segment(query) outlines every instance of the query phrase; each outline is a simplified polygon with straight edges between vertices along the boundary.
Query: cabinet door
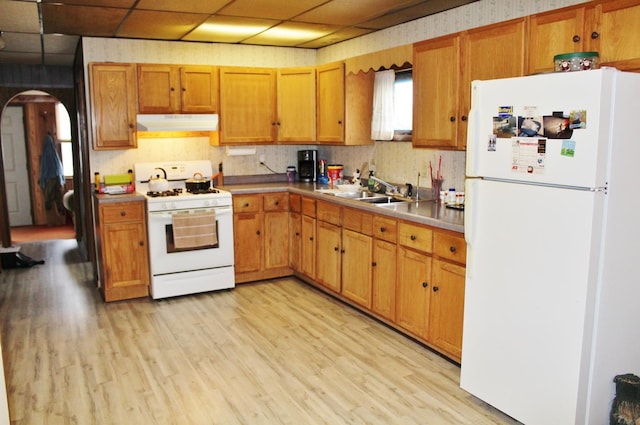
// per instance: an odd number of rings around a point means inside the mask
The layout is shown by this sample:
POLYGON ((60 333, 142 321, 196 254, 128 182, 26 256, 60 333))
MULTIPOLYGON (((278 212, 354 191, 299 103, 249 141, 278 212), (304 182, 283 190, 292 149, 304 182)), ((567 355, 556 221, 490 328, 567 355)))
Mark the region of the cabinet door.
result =
POLYGON ((396 244, 380 240, 374 240, 373 254, 372 293, 372 311, 391 321, 395 321, 396 271, 396 255, 397 253, 396 244))
POLYGON ((314 142, 316 138, 316 78, 315 67, 302 67, 300 68, 288 68, 278 70, 277 88, 278 120, 278 142, 314 142))
POLYGON ((427 339, 427 322, 429 307, 429 292, 431 288, 431 258, 423 254, 399 247, 398 252, 397 264, 396 323, 400 326, 418 337, 427 339))
POLYGON ((317 142, 340 143, 344 142, 345 89, 344 78, 344 62, 324 65, 317 67, 317 142))
POLYGON ((371 138, 371 126, 373 110, 373 91, 374 87, 375 71, 371 70, 368 72, 359 72, 355 74, 350 73, 345 76, 345 145, 372 145, 374 142, 371 138))
POLYGON ((281 212, 264 212, 264 235, 265 239, 264 254, 264 266, 265 270, 276 268, 281 268, 288 267, 289 263, 289 213, 285 211, 281 212))
POLYGON ((190 66, 180 68, 180 83, 181 111, 185 113, 218 113, 218 68, 209 66, 190 66))
POLYGON ((595 3, 590 3, 586 10, 587 20, 584 37, 587 42, 589 51, 599 51, 601 65, 614 67, 621 70, 632 71, 640 71, 640 32, 637 28, 640 24, 640 0, 619 0, 617 1, 599 1, 595 3))
POLYGON ((236 213, 234 216, 234 235, 235 273, 256 272, 262 270, 263 244, 263 213, 236 213))
POLYGON ((118 64, 92 63, 89 65, 90 71, 90 87, 92 130, 94 149, 99 150, 133 148, 137 147, 135 130, 136 126, 136 67, 132 64, 118 64))
POLYGON ((415 44, 413 56, 413 146, 420 147, 433 147, 456 148, 458 134, 457 129, 459 93, 460 63, 460 37, 456 35, 442 37, 415 44))
POLYGON ((322 285, 336 292, 340 292, 341 286, 341 256, 340 252, 341 248, 341 231, 340 227, 321 221, 317 221, 316 270, 316 281, 322 285))
POLYGON ((105 283, 103 281, 106 301, 111 301, 109 294, 112 289, 149 285, 149 274, 148 257, 146 243, 146 229, 144 223, 138 222, 128 222, 130 223, 109 224, 103 225, 104 233, 102 245, 104 259, 102 265, 104 269, 105 283))
POLYGON ((137 81, 138 92, 138 112, 144 114, 170 114, 179 112, 180 106, 179 81, 179 75, 175 66, 168 65, 141 64, 137 66, 138 82, 137 81))
POLYGON ((301 269, 302 273, 314 280, 316 276, 316 222, 315 218, 303 214, 301 219, 302 235, 302 244, 301 269))
POLYGON ((554 70, 554 56, 559 54, 580 51, 584 51, 585 41, 583 37, 585 10, 584 6, 571 7, 530 16, 528 43, 529 50, 528 67, 528 74, 549 72, 554 70))
POLYGON ((274 70, 261 68, 229 68, 225 67, 220 69, 220 130, 221 144, 242 144, 271 143, 275 142, 276 128, 276 74, 274 70))
POLYGON ((290 257, 289 255, 290 266, 295 272, 301 271, 302 235, 302 229, 301 214, 297 212, 291 212, 289 222, 289 232, 290 240, 289 249, 290 257))
POLYGON ((368 236, 349 230, 344 229, 342 235, 342 294, 347 298, 368 309, 371 307, 372 285, 372 238, 368 236))
POLYGON ((431 293, 429 323, 429 341, 435 346, 451 356, 459 362, 461 357, 463 322, 465 282, 465 268, 454 264, 438 260, 433 260, 433 275, 431 285, 431 293))
POLYGON ((524 18, 484 27, 482 29, 469 31, 463 35, 462 46, 463 61, 460 94, 462 100, 456 120, 458 123, 457 148, 466 150, 466 142, 468 118, 471 105, 471 81, 476 80, 482 80, 523 76, 525 69, 525 33, 526 27, 524 18), (505 45, 510 47, 505 49, 505 45))

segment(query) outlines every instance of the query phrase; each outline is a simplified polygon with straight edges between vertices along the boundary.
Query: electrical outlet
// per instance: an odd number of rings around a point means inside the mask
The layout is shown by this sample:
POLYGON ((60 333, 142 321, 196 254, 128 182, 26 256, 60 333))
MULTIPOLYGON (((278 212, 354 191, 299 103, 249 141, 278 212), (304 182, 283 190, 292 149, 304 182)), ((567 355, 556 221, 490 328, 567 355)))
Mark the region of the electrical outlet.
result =
POLYGON ((264 164, 265 162, 265 156, 264 154, 260 154, 259 156, 259 160, 260 164, 264 164))

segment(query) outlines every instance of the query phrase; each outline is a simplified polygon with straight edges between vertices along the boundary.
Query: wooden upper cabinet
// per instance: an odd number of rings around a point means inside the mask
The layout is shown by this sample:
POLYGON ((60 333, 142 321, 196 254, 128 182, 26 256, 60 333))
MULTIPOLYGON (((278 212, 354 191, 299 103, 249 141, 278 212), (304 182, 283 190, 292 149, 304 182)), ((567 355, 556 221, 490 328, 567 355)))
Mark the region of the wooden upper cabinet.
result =
POLYGON ((136 69, 134 64, 96 63, 89 64, 90 82, 91 127, 94 149, 99 150, 137 148, 136 133, 136 69))
POLYGON ((583 35, 585 10, 584 6, 565 8, 551 12, 534 15, 530 17, 529 36, 529 48, 528 73, 531 74, 554 71, 554 55, 585 50, 585 45, 583 35))
POLYGON ((585 37, 588 41, 588 51, 598 51, 600 56, 600 62, 602 66, 609 66, 626 71, 640 72, 640 33, 638 29, 640 24, 640 0, 627 0, 607 1, 603 0, 593 3, 588 3, 585 14, 586 22, 584 29, 585 37))
POLYGON ((187 66, 140 64, 138 68, 138 111, 142 113, 155 114, 192 113, 218 113, 218 81, 217 68, 210 66, 187 66))
POLYGON ((472 80, 502 78, 520 76, 524 74, 525 58, 525 34, 526 22, 524 18, 488 26, 415 44, 413 70, 414 94, 413 146, 443 148, 464 150, 466 146, 467 121, 470 107, 470 88, 472 80))
POLYGON ((462 101, 459 107, 458 123, 457 148, 466 149, 468 117, 471 105, 471 82, 475 80, 483 80, 523 76, 525 72, 526 54, 526 20, 521 18, 465 32, 462 37, 462 72, 460 94, 462 101))
POLYGON ((277 131, 278 142, 285 143, 314 142, 316 137, 316 73, 314 67, 300 67, 296 68, 286 68, 277 70, 277 108, 278 112, 277 131))
POLYGON ((441 37, 414 44, 413 66, 413 146, 420 147, 431 147, 454 148, 458 147, 457 133, 458 127, 456 122, 458 118, 460 65, 460 35, 441 37))
POLYGON ((340 143, 344 142, 345 100, 345 83, 344 62, 340 62, 317 66, 317 142, 340 143))
POLYGON ((274 143, 276 139, 276 70, 263 68, 223 67, 220 70, 220 140, 222 144, 243 144, 274 143))
POLYGON ((640 71, 640 33, 637 29, 640 18, 640 0, 624 0, 610 1, 602 0, 537 14, 530 17, 529 36, 530 55, 528 69, 529 73, 548 72, 554 70, 554 56, 564 53, 587 51, 595 51, 599 53, 600 66, 611 66, 621 70, 640 71))
POLYGON ((375 72, 371 70, 368 72, 349 73, 345 77, 345 145, 369 145, 375 143, 371 138, 371 126, 373 110, 373 96, 375 72))

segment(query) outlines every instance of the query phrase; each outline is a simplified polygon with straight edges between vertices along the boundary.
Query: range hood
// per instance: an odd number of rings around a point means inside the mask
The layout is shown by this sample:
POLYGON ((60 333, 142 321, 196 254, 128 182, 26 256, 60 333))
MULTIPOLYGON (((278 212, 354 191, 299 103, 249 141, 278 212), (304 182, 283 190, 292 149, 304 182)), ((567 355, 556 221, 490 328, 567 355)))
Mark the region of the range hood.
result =
POLYGON ((218 131, 218 114, 137 114, 137 132, 168 132, 191 131, 218 131))

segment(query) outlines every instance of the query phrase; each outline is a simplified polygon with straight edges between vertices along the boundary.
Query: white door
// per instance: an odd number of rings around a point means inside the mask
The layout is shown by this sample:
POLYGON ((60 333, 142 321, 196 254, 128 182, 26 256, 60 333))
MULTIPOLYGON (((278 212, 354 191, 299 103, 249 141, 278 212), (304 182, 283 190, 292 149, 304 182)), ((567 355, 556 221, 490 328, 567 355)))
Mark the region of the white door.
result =
POLYGON ((27 167, 26 148, 22 107, 8 106, 2 115, 1 123, 2 139, 2 151, 4 162, 5 186, 9 216, 10 226, 24 226, 33 224, 29 186, 29 177, 27 167))

